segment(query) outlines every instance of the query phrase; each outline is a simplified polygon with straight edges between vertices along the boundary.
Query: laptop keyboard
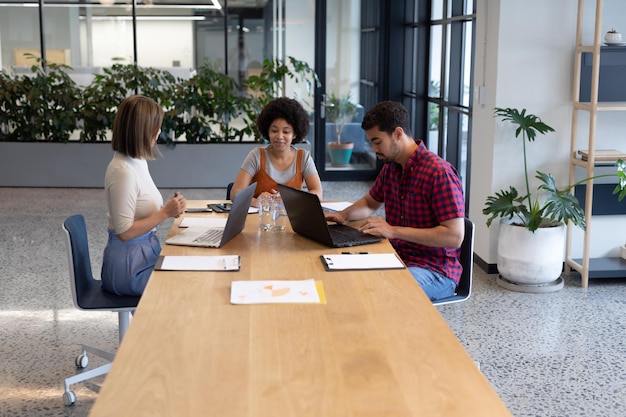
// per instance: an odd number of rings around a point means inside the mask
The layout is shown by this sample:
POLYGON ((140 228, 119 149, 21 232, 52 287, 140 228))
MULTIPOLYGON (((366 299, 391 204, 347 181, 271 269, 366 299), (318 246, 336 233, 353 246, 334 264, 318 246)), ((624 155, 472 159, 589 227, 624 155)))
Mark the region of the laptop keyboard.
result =
POLYGON ((194 240, 194 242, 199 243, 214 243, 216 244, 220 242, 223 234, 223 229, 209 229, 194 240))
POLYGON ((375 242, 381 240, 380 238, 370 235, 364 234, 353 228, 348 226, 342 225, 334 225, 329 227, 329 229, 334 244, 338 245, 361 242, 375 242))

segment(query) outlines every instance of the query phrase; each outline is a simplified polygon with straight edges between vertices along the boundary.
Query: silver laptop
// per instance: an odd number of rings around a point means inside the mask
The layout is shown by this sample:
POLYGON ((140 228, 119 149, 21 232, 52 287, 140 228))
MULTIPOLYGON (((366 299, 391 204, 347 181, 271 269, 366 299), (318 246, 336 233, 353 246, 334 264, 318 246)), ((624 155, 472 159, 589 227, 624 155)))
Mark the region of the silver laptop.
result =
POLYGON ((165 241, 166 244, 187 246, 214 247, 218 248, 223 246, 243 230, 253 196, 256 186, 255 182, 245 189, 238 193, 233 201, 225 226, 222 228, 218 227, 214 228, 190 227, 170 238, 165 241))
POLYGON ((284 204, 291 224, 294 231, 301 235, 330 247, 345 247, 369 244, 379 242, 383 239, 373 235, 364 233, 356 229, 346 225, 340 224, 328 224, 325 218, 324 212, 319 199, 317 195, 297 189, 278 184, 279 191, 284 204))

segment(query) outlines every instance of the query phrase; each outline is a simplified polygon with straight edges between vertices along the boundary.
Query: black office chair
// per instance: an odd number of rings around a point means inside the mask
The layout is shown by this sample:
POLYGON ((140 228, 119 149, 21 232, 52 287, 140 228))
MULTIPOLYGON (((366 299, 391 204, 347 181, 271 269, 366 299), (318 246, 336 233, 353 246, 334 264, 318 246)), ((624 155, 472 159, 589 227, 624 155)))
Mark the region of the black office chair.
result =
POLYGON ((445 298, 433 301, 433 305, 441 305, 459 302, 467 300, 471 294, 472 281, 473 261, 474 233, 474 223, 466 217, 465 220, 465 235, 461 247, 460 256, 460 260, 463 270, 455 295, 445 298))
POLYGON ((234 184, 233 182, 232 182, 227 185, 226 196, 226 200, 231 200, 231 191, 234 184))
MULTIPOLYGON (((129 326, 131 313, 136 308, 140 298, 139 296, 120 296, 107 292, 101 288, 101 281, 94 279, 90 259, 87 232, 84 217, 80 215, 74 215, 67 218, 63 224, 63 230, 65 231, 68 257, 70 282, 74 304, 80 310, 103 311, 112 311, 118 313, 119 323, 119 341, 121 341, 129 326)), ((70 390, 70 385, 103 375, 109 371, 114 354, 84 345, 82 345, 82 353, 76 357, 75 364, 78 369, 86 368, 88 364, 87 352, 92 353, 109 361, 105 365, 79 373, 64 380, 65 391, 63 395, 64 405, 69 406, 76 402, 76 394, 70 390)))

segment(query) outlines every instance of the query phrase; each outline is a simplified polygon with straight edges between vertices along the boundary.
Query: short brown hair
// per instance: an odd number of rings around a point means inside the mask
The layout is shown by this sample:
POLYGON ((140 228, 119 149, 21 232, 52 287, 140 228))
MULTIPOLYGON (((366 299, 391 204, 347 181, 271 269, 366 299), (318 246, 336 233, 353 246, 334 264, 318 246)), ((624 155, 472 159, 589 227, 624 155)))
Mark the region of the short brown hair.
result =
POLYGON ((142 95, 132 95, 123 100, 119 106, 115 118, 113 126, 112 145, 113 150, 121 153, 133 158, 150 159, 155 159, 158 155, 158 150, 152 143, 160 128, 163 120, 164 112, 160 105, 152 99, 142 95))
POLYGON ((401 127, 408 136, 411 136, 410 123, 410 115, 404 106, 400 102, 384 101, 377 104, 366 113, 361 124, 362 129, 366 131, 373 128, 377 128, 381 131, 391 135, 396 127, 401 127))

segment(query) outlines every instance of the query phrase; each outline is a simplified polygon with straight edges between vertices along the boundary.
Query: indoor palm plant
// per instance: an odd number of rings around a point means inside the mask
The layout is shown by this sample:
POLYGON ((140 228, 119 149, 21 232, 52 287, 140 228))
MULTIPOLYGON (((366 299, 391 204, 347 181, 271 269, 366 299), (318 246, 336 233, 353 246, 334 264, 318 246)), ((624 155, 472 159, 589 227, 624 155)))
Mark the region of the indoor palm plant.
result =
POLYGON ((526 142, 534 142, 538 134, 544 134, 555 130, 535 115, 527 113, 525 109, 520 110, 513 108, 495 108, 495 116, 514 125, 516 138, 521 135, 526 193, 520 195, 515 187, 511 186, 487 197, 483 213, 490 216, 486 222, 489 227, 496 218, 501 219, 498 241, 498 269, 501 276, 519 286, 541 286, 545 289, 546 285, 559 279, 562 268, 564 253, 565 225, 569 222, 578 227, 585 229, 585 215, 572 191, 575 187, 593 179, 615 176, 619 180, 612 194, 617 194, 620 201, 626 196, 626 163, 621 159, 616 162, 617 172, 589 177, 559 189, 552 174, 537 171, 535 176, 541 183, 533 193, 530 188, 526 149, 526 142))

